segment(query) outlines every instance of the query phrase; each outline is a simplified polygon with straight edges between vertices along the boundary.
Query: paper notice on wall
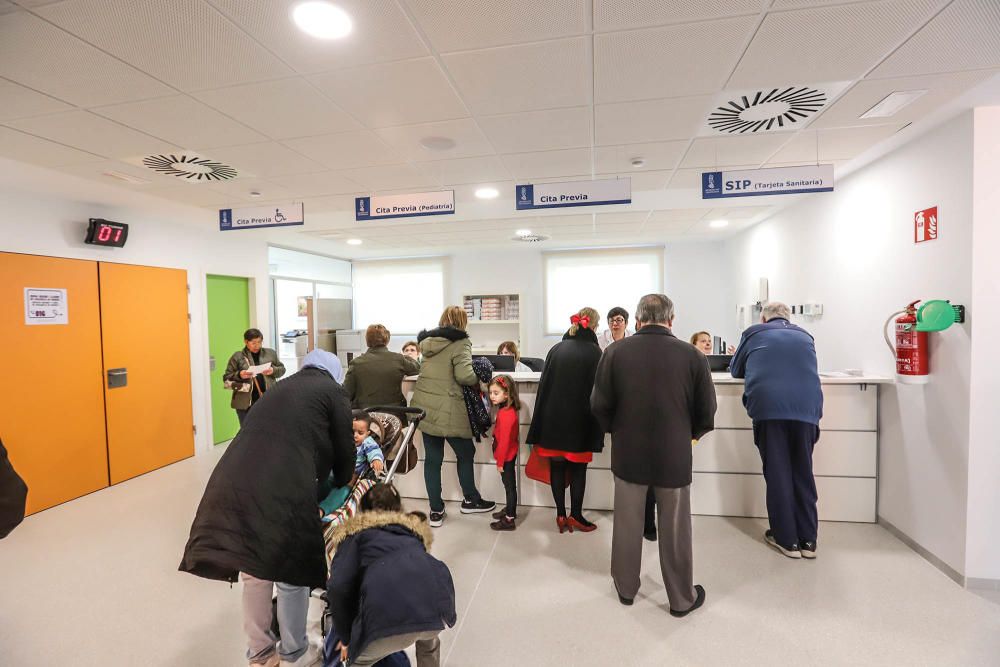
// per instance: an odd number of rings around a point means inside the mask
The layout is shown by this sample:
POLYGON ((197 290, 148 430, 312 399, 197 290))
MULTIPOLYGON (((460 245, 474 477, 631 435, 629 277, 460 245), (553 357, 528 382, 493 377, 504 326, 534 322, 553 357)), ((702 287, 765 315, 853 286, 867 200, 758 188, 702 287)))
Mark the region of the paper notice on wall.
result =
POLYGON ((24 288, 25 310, 25 325, 68 325, 67 289, 37 288, 24 288))

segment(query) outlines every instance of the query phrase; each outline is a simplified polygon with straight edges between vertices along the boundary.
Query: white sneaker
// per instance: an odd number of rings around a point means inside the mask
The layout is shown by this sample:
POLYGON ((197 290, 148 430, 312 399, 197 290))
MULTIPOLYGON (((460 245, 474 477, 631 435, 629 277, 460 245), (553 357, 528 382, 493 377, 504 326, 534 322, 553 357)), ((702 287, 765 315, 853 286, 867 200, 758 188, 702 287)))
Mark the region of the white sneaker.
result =
POLYGON ((249 665, 251 667, 279 667, 280 662, 280 658, 276 652, 271 654, 265 662, 250 662, 249 665))
POLYGON ((280 667, 313 667, 322 663, 322 652, 313 645, 310 644, 306 652, 293 662, 288 662, 284 660, 280 660, 280 667))

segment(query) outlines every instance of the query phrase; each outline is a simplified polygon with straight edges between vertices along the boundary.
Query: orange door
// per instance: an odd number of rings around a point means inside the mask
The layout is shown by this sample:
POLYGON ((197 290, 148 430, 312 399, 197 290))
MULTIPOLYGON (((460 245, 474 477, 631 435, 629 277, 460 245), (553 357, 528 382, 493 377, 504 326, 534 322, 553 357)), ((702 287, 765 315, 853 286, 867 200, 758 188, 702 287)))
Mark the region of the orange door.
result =
POLYGON ((182 270, 115 264, 100 262, 99 267, 107 416, 107 442, 111 484, 115 484, 193 455, 194 449, 186 272, 182 270), (114 388, 109 386, 114 379, 125 381, 125 385, 114 388))
MULTIPOLYGON (((33 513, 108 486, 109 479, 105 427, 100 316, 97 262, 0 253, 0 348, 3 352, 3 372, 0 381, 0 437, 10 454, 11 462, 28 485, 27 512, 33 513), (66 324, 27 324, 26 289, 66 290, 66 324)), ((44 322, 46 317, 35 317, 33 321, 44 322)))

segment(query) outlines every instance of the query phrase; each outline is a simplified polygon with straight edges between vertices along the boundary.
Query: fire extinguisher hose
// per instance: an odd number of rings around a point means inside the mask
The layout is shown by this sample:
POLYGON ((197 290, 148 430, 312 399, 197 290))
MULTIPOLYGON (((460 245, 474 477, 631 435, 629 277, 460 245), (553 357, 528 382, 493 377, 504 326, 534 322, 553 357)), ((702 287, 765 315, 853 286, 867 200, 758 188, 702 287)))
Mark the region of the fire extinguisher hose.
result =
POLYGON ((896 353, 896 349, 888 333, 888 327, 898 315, 904 314, 908 311, 904 309, 900 311, 895 312, 888 318, 883 326, 883 331, 884 339, 894 357, 896 353))

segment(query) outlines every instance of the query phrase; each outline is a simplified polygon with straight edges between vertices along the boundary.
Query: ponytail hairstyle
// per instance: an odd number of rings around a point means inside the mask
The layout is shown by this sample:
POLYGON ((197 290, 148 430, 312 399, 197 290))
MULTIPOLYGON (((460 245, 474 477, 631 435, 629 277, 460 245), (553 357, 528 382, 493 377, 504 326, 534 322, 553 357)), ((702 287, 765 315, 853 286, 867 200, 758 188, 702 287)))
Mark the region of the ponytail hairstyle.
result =
POLYGON ((512 378, 508 375, 498 375, 490 381, 489 386, 497 385, 501 389, 506 392, 508 398, 507 403, 502 407, 511 407, 516 411, 520 411, 521 405, 517 388, 512 378))
POLYGON ((571 326, 568 332, 570 336, 576 336, 582 326, 593 331, 597 330, 600 320, 600 315, 596 310, 590 307, 584 307, 571 317, 571 326))

